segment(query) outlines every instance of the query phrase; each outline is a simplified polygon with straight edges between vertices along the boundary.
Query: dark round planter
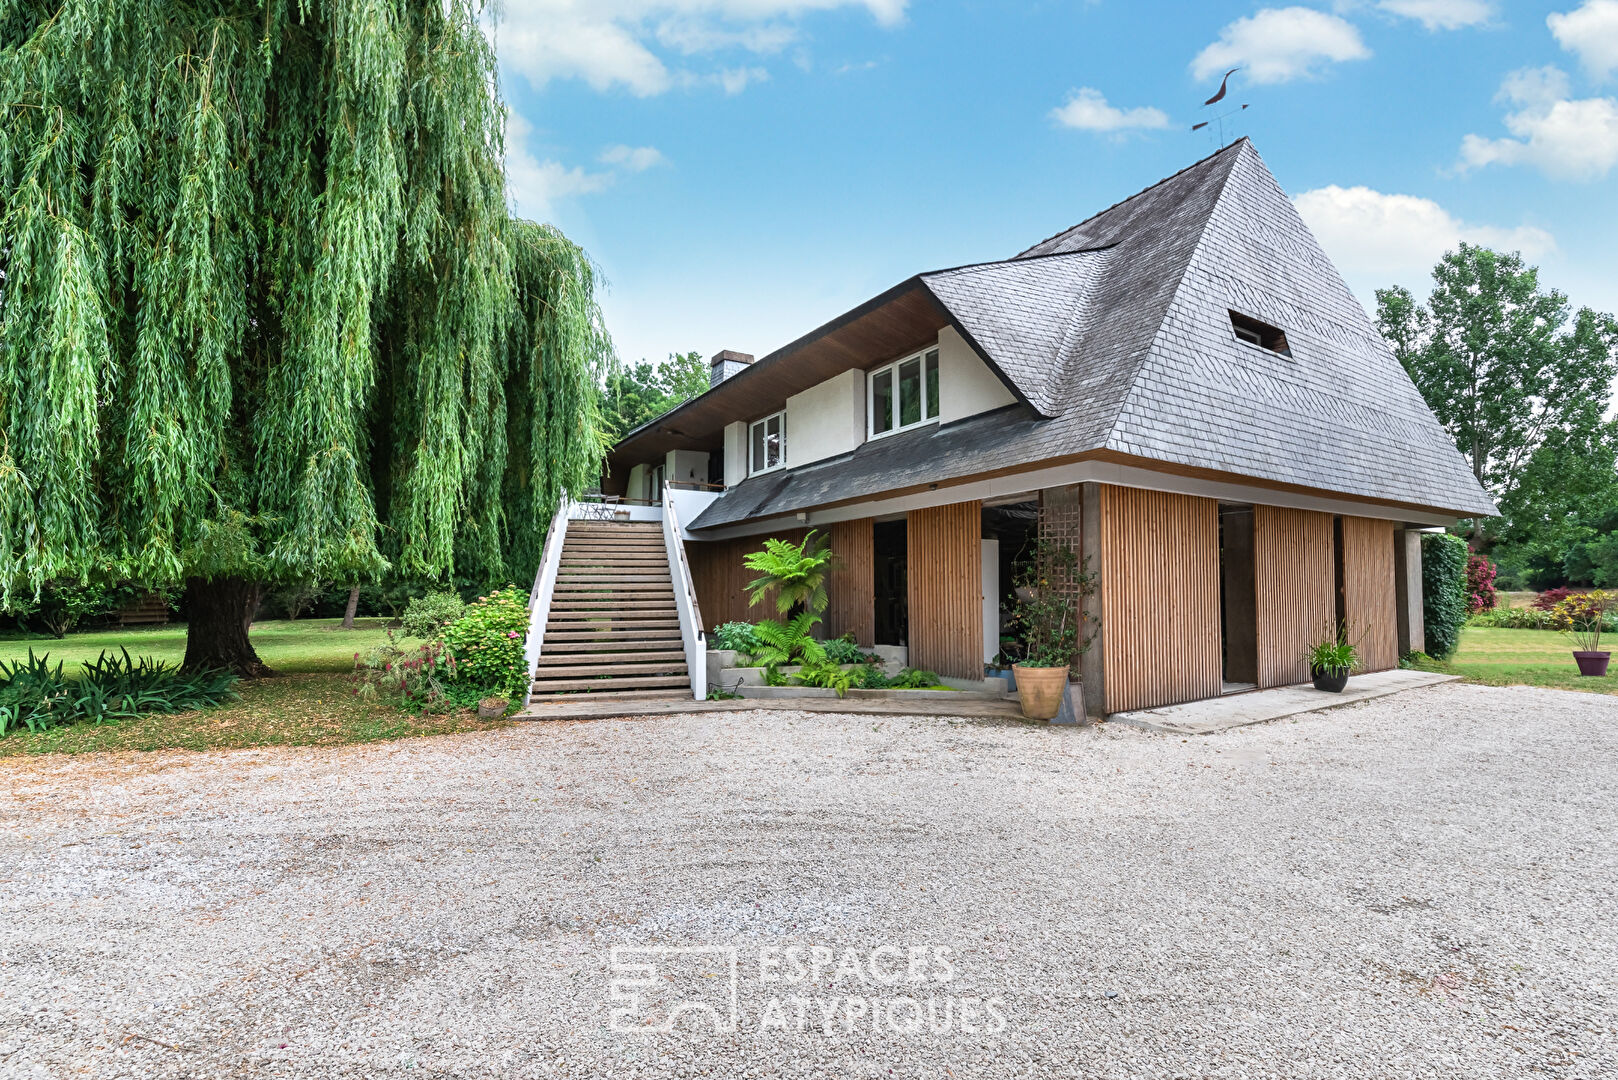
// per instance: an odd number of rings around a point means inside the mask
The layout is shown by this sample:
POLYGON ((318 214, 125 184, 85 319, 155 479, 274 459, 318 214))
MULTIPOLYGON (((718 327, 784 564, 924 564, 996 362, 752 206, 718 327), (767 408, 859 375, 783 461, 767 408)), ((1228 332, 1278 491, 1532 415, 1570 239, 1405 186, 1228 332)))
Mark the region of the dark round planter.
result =
POLYGON ((1341 693, 1346 686, 1350 673, 1348 669, 1327 669, 1314 666, 1311 670, 1314 687, 1318 690, 1333 693, 1341 693))
POLYGON ((1607 672, 1610 656, 1609 652, 1594 652, 1574 651, 1573 654, 1581 676, 1604 676, 1607 672))

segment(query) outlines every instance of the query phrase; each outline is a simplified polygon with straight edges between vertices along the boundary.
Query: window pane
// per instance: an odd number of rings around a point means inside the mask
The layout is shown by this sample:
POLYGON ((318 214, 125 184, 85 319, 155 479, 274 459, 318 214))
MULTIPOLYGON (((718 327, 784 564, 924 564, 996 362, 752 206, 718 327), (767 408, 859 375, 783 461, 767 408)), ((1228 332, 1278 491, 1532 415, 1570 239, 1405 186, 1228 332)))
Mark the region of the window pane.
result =
POLYGON ((750 471, 757 471, 765 467, 764 425, 761 423, 752 425, 751 432, 752 453, 750 471))
POLYGON ((882 372, 873 378, 872 433, 877 434, 885 433, 893 428, 893 407, 892 378, 894 372, 890 369, 882 372))
POLYGON ((927 353, 926 358, 926 417, 930 419, 937 418, 939 414, 939 354, 936 349, 927 353))
POLYGON ((898 368, 900 405, 899 414, 899 423, 901 427, 919 422, 922 417, 922 365, 919 357, 902 363, 898 368))
POLYGON ((768 419, 766 423, 766 453, 767 467, 775 467, 781 463, 783 449, 781 427, 781 417, 777 416, 768 419))

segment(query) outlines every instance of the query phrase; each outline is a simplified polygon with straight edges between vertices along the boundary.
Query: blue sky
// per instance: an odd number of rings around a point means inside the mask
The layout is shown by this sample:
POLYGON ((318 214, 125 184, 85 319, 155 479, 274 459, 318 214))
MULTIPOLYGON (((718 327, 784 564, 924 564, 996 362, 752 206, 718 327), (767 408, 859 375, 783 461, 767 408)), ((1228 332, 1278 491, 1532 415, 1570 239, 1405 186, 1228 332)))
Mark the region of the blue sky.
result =
POLYGON ((671 351, 736 349, 763 355, 915 272, 1008 256, 1216 150, 1208 132, 1190 133, 1225 68, 1237 67, 1228 104, 1252 104, 1226 132, 1248 134, 1361 298, 1394 281, 1422 291, 1435 258, 1461 239, 1524 251, 1575 304, 1618 310, 1618 0, 1507 3, 1502 0, 1365 0, 1311 5, 1042 0, 506 0, 497 38, 513 117, 507 165, 517 211, 558 224, 604 268, 608 323, 624 359, 660 359, 671 351))

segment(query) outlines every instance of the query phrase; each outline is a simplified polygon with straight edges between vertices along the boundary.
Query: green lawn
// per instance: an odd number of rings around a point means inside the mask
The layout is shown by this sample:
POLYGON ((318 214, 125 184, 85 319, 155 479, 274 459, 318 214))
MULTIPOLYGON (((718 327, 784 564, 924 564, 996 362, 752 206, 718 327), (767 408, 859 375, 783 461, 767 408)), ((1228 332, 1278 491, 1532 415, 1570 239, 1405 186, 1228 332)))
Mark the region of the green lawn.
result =
MULTIPOLYGON (((382 619, 361 620, 354 631, 339 630, 340 620, 310 620, 255 623, 250 636, 261 658, 281 675, 239 683, 240 700, 215 709, 176 714, 155 714, 121 723, 72 725, 40 733, 17 731, 0 737, 0 759, 52 753, 178 749, 200 750, 280 745, 333 745, 503 727, 506 721, 479 722, 471 712, 459 711, 443 716, 421 716, 405 712, 389 702, 358 699, 345 673, 352 671, 355 652, 363 652, 386 639, 382 619)), ((149 656, 179 664, 184 652, 184 625, 75 633, 60 641, 48 638, 0 640, 0 660, 25 659, 30 649, 64 662, 68 673, 104 652, 127 648, 133 656, 149 656)))
POLYGON ((1598 678, 1580 676, 1571 654, 1574 647, 1572 637, 1552 631, 1500 629, 1483 627, 1468 627, 1463 630, 1460 646, 1447 662, 1423 661, 1418 667, 1460 675, 1469 681, 1489 685, 1530 685, 1618 695, 1618 663, 1613 664, 1610 675, 1598 678))
MULTIPOLYGON (((342 631, 339 619, 308 619, 293 621, 267 621, 254 624, 250 637, 261 659, 279 673, 347 672, 353 668, 354 653, 366 651, 385 640, 385 631, 382 619, 360 619, 353 631, 342 631)), ((25 659, 31 649, 37 654, 48 653, 53 661, 62 660, 70 673, 83 661, 126 647, 133 656, 148 656, 178 664, 184 657, 186 628, 182 623, 158 627, 136 627, 72 633, 60 641, 47 637, 0 640, 0 660, 25 659)))

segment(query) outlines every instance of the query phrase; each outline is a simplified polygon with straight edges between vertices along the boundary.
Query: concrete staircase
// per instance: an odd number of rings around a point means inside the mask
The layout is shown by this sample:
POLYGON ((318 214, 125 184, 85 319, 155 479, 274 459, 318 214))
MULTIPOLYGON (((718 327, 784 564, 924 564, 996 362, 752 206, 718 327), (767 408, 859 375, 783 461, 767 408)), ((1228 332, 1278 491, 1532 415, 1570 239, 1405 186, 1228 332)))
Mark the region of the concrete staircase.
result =
POLYGON ((691 699, 693 692, 683 647, 675 594, 661 523, 655 522, 575 520, 568 523, 534 677, 530 704, 602 697, 691 699))

